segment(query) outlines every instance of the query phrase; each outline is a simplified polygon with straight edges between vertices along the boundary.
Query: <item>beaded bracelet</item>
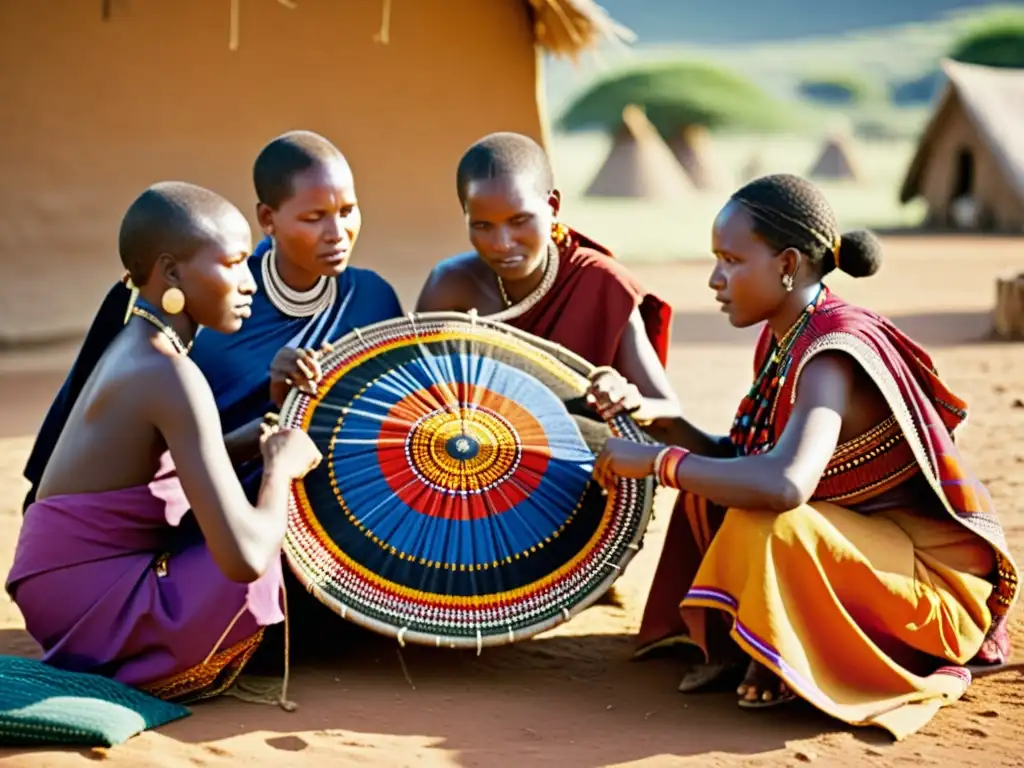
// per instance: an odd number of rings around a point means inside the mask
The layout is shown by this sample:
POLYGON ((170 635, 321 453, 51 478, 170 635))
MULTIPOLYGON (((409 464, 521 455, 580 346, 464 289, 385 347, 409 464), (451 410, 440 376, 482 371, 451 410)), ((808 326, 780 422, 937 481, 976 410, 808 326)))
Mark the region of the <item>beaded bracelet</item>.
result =
POLYGON ((678 489, 677 470, 682 462, 691 452, 679 446, 666 446, 657 456, 654 461, 653 472, 659 485, 678 489))

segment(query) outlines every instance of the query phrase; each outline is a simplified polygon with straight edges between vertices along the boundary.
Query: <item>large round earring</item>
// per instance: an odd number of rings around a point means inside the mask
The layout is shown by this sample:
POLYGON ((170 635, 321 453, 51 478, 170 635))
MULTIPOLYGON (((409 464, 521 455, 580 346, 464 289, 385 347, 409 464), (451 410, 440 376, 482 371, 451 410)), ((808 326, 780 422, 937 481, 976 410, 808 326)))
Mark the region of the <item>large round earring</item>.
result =
POLYGON ((782 275, 782 283, 784 288, 787 292, 791 292, 794 287, 794 279, 792 275, 787 273, 782 275))
POLYGON ((557 221, 552 224, 551 238, 555 244, 561 246, 568 236, 568 228, 563 224, 557 221))
POLYGON ((169 287, 163 294, 161 298, 161 306, 164 312, 169 315, 175 315, 181 313, 185 305, 185 295, 178 287, 169 287))

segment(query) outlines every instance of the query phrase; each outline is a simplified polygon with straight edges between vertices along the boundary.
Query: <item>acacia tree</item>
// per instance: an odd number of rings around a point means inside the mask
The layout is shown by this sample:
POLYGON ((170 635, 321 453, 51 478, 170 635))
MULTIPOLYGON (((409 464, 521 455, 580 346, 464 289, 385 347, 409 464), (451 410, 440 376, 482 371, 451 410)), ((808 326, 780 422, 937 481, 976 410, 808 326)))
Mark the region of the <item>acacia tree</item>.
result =
POLYGON ((965 63, 1004 68, 1024 68, 1024 12, 1015 12, 1010 14, 999 14, 977 26, 963 36, 953 47, 949 55, 951 59, 965 63))
POLYGON ((706 63, 673 62, 648 65, 614 73, 597 81, 570 103, 558 122, 559 128, 568 132, 600 128, 612 134, 622 130, 624 109, 631 106, 639 107, 661 136, 696 187, 707 188, 716 185, 718 173, 707 155, 706 134, 709 130, 724 128, 747 129, 765 132, 787 127, 793 120, 791 110, 781 105, 751 82, 733 73, 706 63))
POLYGON ((783 108, 753 83, 727 70, 705 63, 673 62, 647 65, 617 72, 600 79, 576 97, 562 114, 558 124, 563 131, 598 129, 614 132, 620 124, 623 111, 629 105, 639 106, 665 139, 670 140, 686 129, 695 126, 713 130, 719 128, 746 128, 754 130, 774 130, 790 123, 783 108))

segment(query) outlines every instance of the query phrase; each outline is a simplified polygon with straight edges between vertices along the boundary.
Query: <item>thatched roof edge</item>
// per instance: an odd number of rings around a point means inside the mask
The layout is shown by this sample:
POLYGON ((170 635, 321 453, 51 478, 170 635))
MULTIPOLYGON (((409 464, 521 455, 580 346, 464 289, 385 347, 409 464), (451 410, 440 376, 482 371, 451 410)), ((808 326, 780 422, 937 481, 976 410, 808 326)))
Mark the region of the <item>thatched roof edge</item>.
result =
POLYGON ((580 53, 595 47, 603 41, 618 43, 629 43, 635 41, 635 33, 613 20, 603 8, 592 0, 526 0, 531 12, 536 44, 551 55, 575 57, 580 53))
MULTIPOLYGON (((533 27, 535 44, 552 55, 576 58, 580 53, 597 46, 603 41, 622 43, 632 42, 636 37, 632 31, 614 21, 602 7, 592 0, 522 0, 528 11, 533 27)), ((228 35, 228 48, 233 51, 240 47, 239 34, 242 0, 231 0, 228 35)), ((381 0, 381 25, 374 38, 378 43, 389 44, 392 0, 381 0)), ((101 16, 104 21, 110 20, 112 13, 110 0, 101 2, 101 16)), ((299 0, 276 0, 279 4, 289 9, 298 9, 299 0)))
POLYGON ((932 146, 945 124, 947 116, 957 101, 961 104, 969 121, 995 157, 1010 186, 1024 199, 1024 108, 1024 71, 986 67, 945 60, 941 64, 947 79, 942 96, 920 139, 900 192, 900 201, 906 203, 919 195, 921 179, 932 146))

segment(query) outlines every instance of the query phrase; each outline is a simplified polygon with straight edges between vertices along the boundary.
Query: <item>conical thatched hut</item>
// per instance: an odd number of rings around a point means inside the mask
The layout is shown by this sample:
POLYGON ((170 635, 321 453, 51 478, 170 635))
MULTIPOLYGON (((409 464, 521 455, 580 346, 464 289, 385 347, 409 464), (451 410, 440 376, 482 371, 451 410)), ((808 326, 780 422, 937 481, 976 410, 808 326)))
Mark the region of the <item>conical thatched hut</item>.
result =
POLYGON ((602 166, 585 192, 586 196, 601 197, 634 198, 653 200, 677 199, 686 195, 691 186, 686 176, 660 135, 640 108, 630 105, 623 110, 621 126, 613 135, 611 148, 602 166))
POLYGON ((817 158, 813 164, 808 174, 810 178, 822 180, 859 180, 860 174, 853 157, 853 143, 846 133, 840 132, 834 132, 826 140, 817 158))
POLYGON ((710 132, 705 126, 694 124, 681 129, 668 139, 667 144, 695 188, 701 190, 719 189, 728 186, 721 168, 716 164, 711 146, 710 132))
POLYGON ((763 157, 760 152, 755 152, 748 160, 740 170, 740 183, 744 184, 765 175, 766 171, 766 166, 763 157))
POLYGON ((515 130, 545 142, 547 133, 538 99, 542 50, 570 55, 618 30, 591 0, 420 0, 399 3, 386 0, 148 0, 144 2, 51 0, 0 3, 0 87, 4 104, 4 141, 0 143, 0 189, 5 221, 0 238, 0 344, 80 334, 117 271, 116 243, 119 221, 128 204, 145 186, 162 179, 183 179, 212 188, 254 215, 251 166, 259 149, 274 136, 296 127, 318 131, 342 147, 354 166, 365 223, 354 261, 377 268, 409 302, 433 262, 467 246, 454 187, 454 169, 465 147, 490 131, 515 130), (484 95, 484 110, 466 94, 484 95))

